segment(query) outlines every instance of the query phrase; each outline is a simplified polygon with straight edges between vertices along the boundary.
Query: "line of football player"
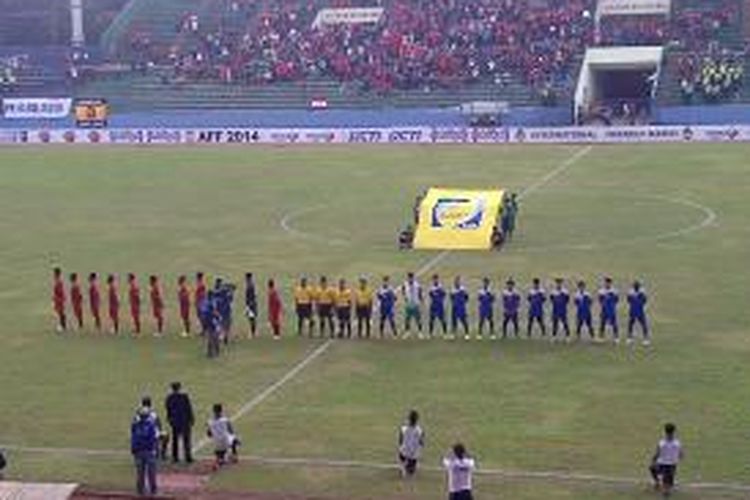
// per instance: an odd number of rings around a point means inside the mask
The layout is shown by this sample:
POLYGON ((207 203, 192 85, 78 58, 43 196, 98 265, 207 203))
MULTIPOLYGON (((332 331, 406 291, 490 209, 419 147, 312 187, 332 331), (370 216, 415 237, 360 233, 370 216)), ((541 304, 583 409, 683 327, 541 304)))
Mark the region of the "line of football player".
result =
MULTIPOLYGON (((293 291, 297 335, 346 338, 371 338, 375 326, 379 336, 428 338, 438 334, 448 338, 472 338, 470 305, 473 298, 458 275, 449 287, 444 286, 438 275, 433 275, 429 286, 423 287, 413 273, 408 273, 402 285, 394 285, 387 275, 376 288, 365 278, 360 278, 355 286, 350 286, 344 278, 331 285, 323 275, 315 286, 305 277, 300 278, 293 291), (402 310, 403 322, 396 322, 399 306, 402 310)), ((554 340, 580 339, 584 333, 592 340, 600 340, 610 333, 614 342, 620 342, 618 315, 620 294, 609 277, 604 278, 595 296, 590 293, 585 282, 579 280, 571 294, 562 278, 557 278, 548 293, 539 278, 534 278, 523 296, 513 279, 507 279, 502 290, 495 293, 490 278, 485 277, 475 295, 476 325, 474 339, 517 337, 521 334, 531 337, 535 331, 554 340), (526 306, 525 324, 521 325, 521 311, 524 301, 526 306), (598 309, 598 323, 594 325, 594 308, 598 309), (571 305, 574 313, 573 321, 569 321, 571 305)), ((193 310, 202 333, 217 330, 225 337, 232 337, 232 312, 235 287, 219 278, 210 290, 203 274, 198 272, 192 290, 185 275, 177 279, 177 300, 183 336, 189 336, 193 328, 193 310)), ((53 306, 57 319, 57 330, 63 331, 70 327, 66 310, 69 299, 76 327, 84 328, 84 291, 76 273, 70 274, 67 287, 60 268, 53 270, 53 306)), ((640 282, 635 280, 626 296, 628 313, 627 342, 633 342, 636 328, 640 328, 644 345, 649 345, 651 340, 646 308, 648 298, 640 282)), ((282 335, 284 303, 273 279, 267 282, 267 319, 272 335, 277 338, 282 335)), ((165 327, 165 301, 160 279, 152 274, 149 278, 149 301, 156 335, 163 335, 165 327)), ((258 296, 252 272, 245 275, 244 313, 248 321, 248 337, 257 336, 258 296)), ((142 331, 141 294, 137 277, 133 274, 127 274, 127 293, 132 332, 139 335, 142 331)), ((120 333, 120 295, 116 276, 110 274, 106 280, 108 324, 110 333, 120 333)), ((102 302, 98 274, 90 273, 88 277, 88 305, 94 328, 102 330, 102 302)))

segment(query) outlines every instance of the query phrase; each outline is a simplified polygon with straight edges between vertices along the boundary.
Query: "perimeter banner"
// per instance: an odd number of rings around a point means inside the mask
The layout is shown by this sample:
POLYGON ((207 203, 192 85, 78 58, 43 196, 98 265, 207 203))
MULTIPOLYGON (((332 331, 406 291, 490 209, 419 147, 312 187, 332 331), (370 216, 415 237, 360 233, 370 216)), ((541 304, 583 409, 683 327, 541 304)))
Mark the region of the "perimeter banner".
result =
POLYGON ((503 190, 468 190, 431 188, 421 203, 413 248, 420 249, 484 250, 490 249, 493 228, 497 223, 502 204, 503 190))

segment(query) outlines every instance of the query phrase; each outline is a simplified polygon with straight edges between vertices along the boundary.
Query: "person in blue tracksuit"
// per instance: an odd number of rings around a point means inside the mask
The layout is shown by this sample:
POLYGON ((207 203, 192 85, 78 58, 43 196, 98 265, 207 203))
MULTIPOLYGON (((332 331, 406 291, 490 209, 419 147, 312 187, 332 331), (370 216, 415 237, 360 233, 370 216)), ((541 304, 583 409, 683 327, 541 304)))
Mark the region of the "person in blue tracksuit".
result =
POLYGON ((599 291, 600 316, 599 333, 600 338, 604 338, 606 332, 607 326, 611 327, 615 344, 619 342, 619 333, 617 317, 617 307, 619 300, 619 294, 613 285, 612 278, 606 277, 602 286, 599 291))
POLYGON ((453 288, 450 293, 451 309, 451 331, 455 336, 459 323, 463 327, 465 339, 469 340, 468 316, 467 305, 469 300, 469 296, 462 284, 460 276, 456 276, 453 288))
POLYGON ((640 282, 636 280, 633 284, 631 289, 628 294, 627 299, 629 307, 628 336, 628 343, 631 344, 634 338, 634 330, 636 323, 640 326, 643 337, 643 345, 646 346, 650 345, 650 333, 646 313, 646 306, 648 299, 646 294, 640 282))
POLYGON ((430 336, 433 335, 436 321, 442 327, 443 335, 447 335, 447 327, 445 309, 445 302, 447 295, 445 289, 441 283, 439 277, 436 273, 432 278, 432 284, 428 292, 429 302, 429 322, 428 327, 430 336))
POLYGON ((563 279, 557 278, 553 289, 550 293, 550 300, 552 307, 552 338, 557 340, 558 332, 561 326, 565 334, 566 341, 569 339, 570 333, 568 319, 568 308, 570 297, 568 290, 565 288, 563 279))
POLYGON ((482 286, 478 293, 478 309, 479 317, 478 332, 479 338, 482 338, 485 324, 488 324, 490 338, 495 338, 494 314, 493 314, 496 297, 490 286, 490 280, 488 277, 484 277, 482 281, 482 286))
POLYGON ((507 338, 507 329, 509 324, 513 325, 515 337, 518 337, 519 325, 518 319, 521 300, 521 296, 515 288, 515 284, 514 280, 510 279, 506 281, 506 287, 503 291, 502 295, 503 301, 503 323, 502 327, 503 333, 503 338, 507 338))
POLYGON ((393 336, 399 336, 395 322, 395 308, 397 300, 397 294, 391 286, 389 277, 385 275, 381 286, 377 292, 377 296, 380 314, 379 328, 379 332, 381 339, 384 335, 384 331, 386 324, 390 327, 393 336))
POLYGON ((580 340, 583 327, 587 329, 589 336, 594 340, 594 332, 592 318, 592 305, 593 301, 591 295, 586 289, 586 285, 584 281, 579 281, 577 285, 577 290, 574 296, 574 302, 576 310, 576 334, 578 339, 580 340))
POLYGON ((541 286, 540 278, 533 278, 532 285, 527 295, 528 308, 527 337, 531 337, 534 323, 539 325, 542 337, 546 335, 546 329, 544 319, 544 304, 546 301, 546 294, 544 290, 541 286))

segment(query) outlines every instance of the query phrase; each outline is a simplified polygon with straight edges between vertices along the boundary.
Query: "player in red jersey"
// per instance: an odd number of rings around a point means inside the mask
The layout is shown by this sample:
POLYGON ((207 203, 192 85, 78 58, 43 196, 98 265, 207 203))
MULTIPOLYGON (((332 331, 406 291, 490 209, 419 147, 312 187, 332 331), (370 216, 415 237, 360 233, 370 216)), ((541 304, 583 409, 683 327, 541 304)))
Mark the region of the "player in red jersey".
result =
POLYGON ((181 275, 178 279, 178 299, 180 315, 183 325, 183 330, 182 335, 184 338, 189 337, 191 332, 190 309, 190 292, 187 283, 187 276, 181 275))
POLYGON ((108 296, 108 310, 111 323, 111 333, 115 334, 119 334, 119 311, 120 303, 119 294, 116 281, 115 276, 110 274, 107 278, 108 296))
POLYGON ((84 300, 82 291, 79 283, 77 273, 71 273, 69 277, 70 283, 70 294, 71 304, 78 328, 82 329, 84 325, 83 318, 83 302, 84 300))
POLYGON ((53 269, 53 291, 52 295, 53 309, 57 317, 57 324, 56 329, 59 333, 65 331, 67 327, 67 322, 65 308, 66 295, 62 275, 61 268, 57 267, 53 269))
POLYGON ((137 282, 136 277, 133 273, 129 273, 128 276, 129 291, 128 291, 130 310, 134 330, 134 334, 138 335, 141 331, 140 312, 141 299, 140 298, 140 291, 137 282))
POLYGON ((281 333, 281 327, 283 306, 281 299, 275 286, 274 280, 268 280, 268 316, 275 340, 279 340, 281 333))
POLYGON ((89 284, 88 291, 90 309, 94 322, 95 327, 99 332, 101 329, 101 318, 100 313, 101 297, 99 289, 97 273, 91 272, 88 279, 89 284))
POLYGON ((161 289, 159 285, 158 276, 152 275, 149 280, 150 288, 150 299, 152 308, 152 312, 156 325, 157 331, 155 332, 155 336, 160 336, 163 334, 164 324, 164 302, 161 289))
MULTIPOLYGON (((196 282, 194 294, 194 303, 196 311, 196 314, 201 325, 204 323, 200 321, 201 317, 200 308, 203 303, 207 298, 207 289, 204 278, 204 273, 199 271, 196 275, 196 282)), ((202 337, 206 333, 202 326, 200 334, 202 337)))

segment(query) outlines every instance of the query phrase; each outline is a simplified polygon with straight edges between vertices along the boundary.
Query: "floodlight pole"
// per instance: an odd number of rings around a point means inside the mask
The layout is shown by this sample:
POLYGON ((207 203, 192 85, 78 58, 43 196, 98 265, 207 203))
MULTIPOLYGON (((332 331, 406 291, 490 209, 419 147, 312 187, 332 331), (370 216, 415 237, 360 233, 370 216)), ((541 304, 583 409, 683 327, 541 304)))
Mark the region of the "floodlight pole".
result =
POLYGON ((83 0, 70 0, 71 24, 71 44, 75 47, 82 47, 85 43, 83 12, 83 0))

